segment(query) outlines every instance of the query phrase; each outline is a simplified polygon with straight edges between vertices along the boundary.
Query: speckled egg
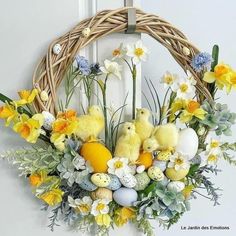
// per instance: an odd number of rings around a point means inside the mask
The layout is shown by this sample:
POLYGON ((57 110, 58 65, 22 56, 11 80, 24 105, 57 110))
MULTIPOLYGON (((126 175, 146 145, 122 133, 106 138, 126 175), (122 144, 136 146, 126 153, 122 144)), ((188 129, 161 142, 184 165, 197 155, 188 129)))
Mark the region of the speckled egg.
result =
POLYGON ((136 174, 135 177, 137 181, 137 183, 134 189, 137 191, 140 191, 145 189, 148 185, 150 183, 150 179, 146 172, 141 172, 143 173, 136 174))
POLYGON ((166 169, 167 167, 167 162, 165 161, 154 160, 153 165, 154 166, 159 167, 163 173, 166 169))
POLYGON ((112 191, 106 188, 98 188, 97 190, 91 193, 91 196, 93 200, 102 199, 106 199, 111 200, 113 199, 112 195, 112 191))
POLYGON ((185 187, 185 184, 183 182, 179 181, 174 181, 170 182, 167 186, 167 189, 174 192, 178 192, 177 193, 182 191, 185 187))
POLYGON ((59 44, 55 44, 53 47, 53 53, 57 55, 61 52, 62 48, 63 47, 59 44))
POLYGON ((44 111, 43 110, 42 114, 44 118, 44 120, 43 127, 47 130, 51 131, 52 129, 52 125, 55 120, 55 117, 50 112, 44 111))
POLYGON ((117 190, 113 193, 113 198, 116 203, 122 206, 127 207, 131 207, 136 200, 137 202, 138 196, 137 192, 133 189, 129 188, 125 188, 123 187, 117 190))
POLYGON ((116 175, 109 174, 110 180, 111 180, 109 186, 108 184, 107 188, 113 191, 117 190, 117 189, 121 188, 121 183, 119 179, 116 175))
POLYGON ((104 173, 96 173, 91 176, 91 180, 93 184, 99 187, 106 187, 110 184, 111 180, 109 175, 104 173))
POLYGON ((162 181, 164 179, 164 175, 160 168, 155 166, 153 166, 149 168, 148 171, 148 175, 152 180, 157 181, 162 181))
POLYGON ((123 186, 124 186, 128 188, 134 188, 136 186, 137 182, 136 178, 131 174, 129 173, 130 174, 126 174, 121 177, 120 180, 123 186))
POLYGON ((79 185, 79 187, 83 189, 84 190, 88 191, 92 192, 90 191, 95 191, 97 188, 97 186, 92 183, 90 179, 91 177, 91 175, 88 175, 84 177, 82 181, 79 185))
POLYGON ((145 171, 145 166, 143 165, 141 165, 137 167, 136 170, 137 173, 141 173, 145 171))
POLYGON ((165 150, 167 151, 162 151, 158 153, 157 158, 157 160, 162 161, 169 161, 171 155, 172 155, 171 151, 165 150))

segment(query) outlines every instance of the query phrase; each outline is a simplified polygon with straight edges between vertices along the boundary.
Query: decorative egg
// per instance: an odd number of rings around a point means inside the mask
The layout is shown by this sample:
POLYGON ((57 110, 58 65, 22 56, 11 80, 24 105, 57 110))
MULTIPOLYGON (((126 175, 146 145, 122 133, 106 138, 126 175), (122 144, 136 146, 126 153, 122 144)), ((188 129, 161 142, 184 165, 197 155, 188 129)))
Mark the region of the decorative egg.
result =
POLYGON ((110 184, 111 180, 109 175, 104 173, 96 173, 92 175, 91 178, 92 183, 99 187, 106 187, 110 184))
POLYGON ((106 173, 108 169, 107 162, 112 159, 112 155, 110 151, 102 144, 97 142, 88 142, 90 143, 85 143, 82 145, 80 153, 82 157, 84 157, 85 160, 89 162, 95 173, 106 173))
POLYGON ((98 188, 97 190, 91 193, 91 196, 93 200, 102 199, 112 200, 113 199, 112 194, 113 194, 112 191, 106 188, 98 188))
POLYGON ((42 92, 41 90, 40 97, 41 101, 45 102, 48 101, 49 97, 47 92, 44 90, 42 92))
POLYGON ((137 162, 138 165, 142 165, 146 167, 144 168, 147 169, 151 166, 152 166, 153 161, 153 157, 152 153, 148 152, 144 152, 140 154, 138 159, 137 162))
POLYGON ((121 188, 121 183, 119 179, 116 175, 108 174, 110 178, 110 183, 106 188, 110 189, 110 190, 114 191, 120 188, 121 188))
POLYGON ((173 168, 167 168, 165 172, 165 174, 169 179, 174 181, 178 181, 184 178, 185 178, 189 171, 189 169, 181 169, 177 171, 173 168))
POLYGON ((145 171, 145 166, 143 165, 141 165, 137 167, 136 170, 137 173, 141 173, 145 171))
POLYGON ((179 132, 179 139, 178 143, 176 147, 176 151, 181 153, 187 155, 189 159, 192 159, 197 153, 199 144, 199 140, 197 135, 195 131, 191 128, 187 128, 182 130, 179 132))
POLYGON ((136 165, 132 165, 130 164, 129 166, 130 170, 130 174, 135 175, 136 173, 136 167, 137 169, 136 165))
POLYGON ((116 203, 120 205, 125 207, 129 207, 133 205, 133 203, 137 201, 138 197, 138 196, 137 192, 133 189, 129 188, 125 188, 123 187, 117 190, 113 193, 113 198, 116 203))
POLYGON ((143 190, 147 187, 150 182, 150 179, 146 172, 144 172, 142 173, 136 174, 135 177, 137 181, 137 183, 134 189, 137 191, 139 191, 143 190))
POLYGON ((174 192, 178 192, 177 193, 182 191, 185 187, 185 184, 183 182, 179 181, 174 181, 170 182, 167 186, 167 189, 174 192))
POLYGON ((84 177, 82 181, 79 185, 79 187, 83 189, 84 190, 89 191, 91 192, 96 190, 97 188, 97 186, 92 183, 90 179, 91 177, 91 175, 88 175, 84 177))
POLYGON ((154 166, 159 167, 163 173, 165 171, 167 166, 167 162, 165 161, 154 160, 153 165, 154 166))
POLYGON ((43 127, 47 130, 51 131, 52 129, 52 125, 55 120, 55 118, 50 112, 44 111, 43 110, 42 114, 44 118, 44 120, 43 127))
POLYGON ((120 179, 121 182, 123 186, 127 187, 128 188, 134 188, 136 186, 137 182, 136 178, 131 174, 129 172, 128 174, 124 174, 120 179))
POLYGON ((165 178, 161 181, 159 183, 164 186, 167 186, 170 181, 169 180, 166 176, 163 177, 165 178))
POLYGON ((186 47, 183 47, 183 54, 187 56, 191 55, 190 54, 190 49, 186 47))
POLYGON ((164 175, 160 168, 155 166, 153 166, 149 168, 148 171, 148 175, 152 180, 157 181, 162 181, 164 179, 164 175))
POLYGON ((57 55, 61 52, 62 48, 60 44, 55 44, 53 47, 53 53, 57 55))
POLYGON ((91 32, 90 28, 85 28, 84 30, 83 28, 82 34, 84 37, 88 37, 89 36, 91 32))
POLYGON ((157 160, 162 161, 169 161, 171 155, 172 155, 171 151, 169 151, 165 150, 167 151, 162 151, 158 153, 157 158, 157 160))

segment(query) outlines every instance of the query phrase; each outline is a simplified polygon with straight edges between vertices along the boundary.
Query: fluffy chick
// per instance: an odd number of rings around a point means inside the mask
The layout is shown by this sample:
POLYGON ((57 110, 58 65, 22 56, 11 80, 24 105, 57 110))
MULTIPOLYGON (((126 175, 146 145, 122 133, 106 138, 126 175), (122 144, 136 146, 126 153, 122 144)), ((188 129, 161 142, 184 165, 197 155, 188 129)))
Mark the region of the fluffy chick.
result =
POLYGON ((161 150, 171 150, 176 147, 179 137, 179 131, 175 125, 171 123, 167 123, 169 124, 162 125, 155 127, 155 128, 152 135, 154 136, 159 146, 158 149, 161 150))
POLYGON ((78 127, 76 131, 76 136, 84 141, 96 140, 98 136, 104 128, 104 115, 100 107, 96 105, 94 105, 90 107, 89 106, 87 115, 82 115, 78 117, 78 127))
POLYGON ((133 123, 127 122, 126 122, 123 127, 122 130, 121 135, 118 140, 116 145, 115 152, 115 156, 119 157, 123 157, 128 158, 131 163, 133 163, 138 159, 139 155, 140 148, 141 144, 141 141, 138 134, 135 131, 135 126, 133 123))
POLYGON ((138 135, 140 137, 142 144, 145 139, 149 138, 154 128, 152 124, 151 124, 149 120, 150 116, 151 115, 149 110, 145 108, 140 108, 142 109, 136 109, 137 111, 136 116, 136 120, 134 122, 135 126, 135 130, 138 135))

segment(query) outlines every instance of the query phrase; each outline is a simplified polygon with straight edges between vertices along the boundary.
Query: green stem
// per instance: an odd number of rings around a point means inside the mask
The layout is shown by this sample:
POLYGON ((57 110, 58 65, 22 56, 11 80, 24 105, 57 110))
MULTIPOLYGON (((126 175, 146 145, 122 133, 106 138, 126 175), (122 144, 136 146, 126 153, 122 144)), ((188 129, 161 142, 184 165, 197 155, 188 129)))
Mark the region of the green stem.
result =
POLYGON ((103 100, 104 114, 105 130, 105 144, 107 148, 108 146, 108 125, 107 110, 106 94, 107 85, 108 75, 107 75, 104 82, 103 92, 102 90, 103 100))
POLYGON ((133 93, 132 108, 132 119, 135 119, 136 107, 136 80, 137 74, 136 65, 133 65, 132 75, 133 85, 133 93))

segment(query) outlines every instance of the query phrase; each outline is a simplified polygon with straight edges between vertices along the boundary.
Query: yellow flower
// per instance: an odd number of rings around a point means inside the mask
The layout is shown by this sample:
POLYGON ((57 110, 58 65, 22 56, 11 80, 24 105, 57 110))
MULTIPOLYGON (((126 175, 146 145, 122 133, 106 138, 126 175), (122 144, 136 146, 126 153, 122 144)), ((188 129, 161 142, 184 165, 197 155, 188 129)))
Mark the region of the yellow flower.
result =
POLYGON ((60 118, 56 120, 53 124, 53 128, 52 132, 55 133, 63 134, 66 135, 70 135, 74 133, 77 127, 77 120, 74 120, 72 121, 60 118))
POLYGON ((116 210, 115 215, 114 221, 117 226, 120 227, 127 223, 130 220, 134 218, 135 218, 136 214, 134 209, 132 208, 127 207, 123 207, 116 210))
POLYGON ((188 199, 190 197, 193 190, 195 188, 194 185, 189 185, 187 186, 186 186, 182 192, 183 196, 184 194, 185 199, 188 199))
POLYGON ((110 225, 111 221, 111 217, 107 214, 102 214, 95 216, 96 223, 100 226, 104 226, 108 228, 110 225))
POLYGON ((53 133, 51 136, 50 140, 58 150, 63 151, 64 151, 65 147, 65 142, 64 144, 65 139, 65 135, 63 134, 57 133, 53 133))
POLYGON ((60 112, 57 116, 57 118, 60 118, 73 121, 73 120, 77 120, 77 113, 76 111, 71 109, 72 110, 68 110, 64 112, 60 112))
POLYGON ((181 110, 184 109, 185 105, 185 100, 181 99, 176 99, 171 105, 171 110, 170 108, 171 112, 170 117, 170 122, 174 121, 175 117, 175 114, 176 112, 181 110))
POLYGON ((36 143, 37 140, 40 135, 42 124, 43 126, 43 115, 41 114, 37 114, 30 118, 26 115, 24 114, 20 117, 20 121, 16 123, 13 127, 13 130, 21 135, 21 137, 25 139, 27 142, 32 143, 36 143))
POLYGON ((31 90, 33 91, 27 90, 23 90, 18 92, 20 99, 21 100, 15 101, 15 102, 17 106, 21 106, 32 103, 37 95, 38 95, 38 90, 36 89, 31 90))
POLYGON ((206 72, 204 75, 203 80, 207 82, 208 83, 213 83, 215 82, 217 87, 222 90, 225 86, 228 93, 229 92, 231 87, 230 84, 230 79, 232 71, 231 67, 228 65, 221 63, 223 64, 219 64, 214 68, 214 72, 206 72))
POLYGON ((190 100, 186 102, 184 110, 181 115, 180 118, 181 122, 185 123, 191 121, 193 117, 195 117, 201 120, 203 120, 205 117, 206 111, 204 111, 201 107, 200 109, 200 105, 197 101, 191 100, 190 100))
POLYGON ((11 122, 17 118, 19 114, 18 113, 15 107, 9 104, 5 104, 5 105, 0 107, 0 117, 1 119, 5 119, 6 121, 5 125, 8 126, 9 126, 11 122))
POLYGON ((36 187, 40 186, 47 178, 47 172, 44 170, 41 171, 37 173, 35 173, 31 175, 30 174, 29 181, 31 185, 31 186, 36 187))
POLYGON ((50 191, 45 193, 38 197, 42 200, 45 201, 48 205, 53 206, 57 205, 58 204, 62 201, 62 197, 64 193, 61 189, 57 188, 55 188, 50 191))

